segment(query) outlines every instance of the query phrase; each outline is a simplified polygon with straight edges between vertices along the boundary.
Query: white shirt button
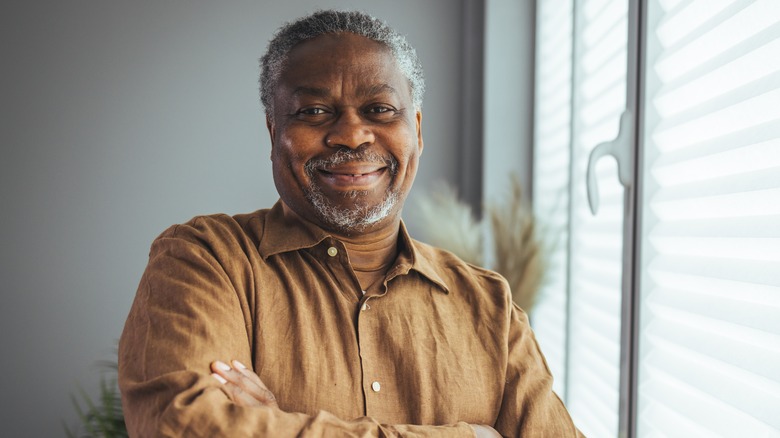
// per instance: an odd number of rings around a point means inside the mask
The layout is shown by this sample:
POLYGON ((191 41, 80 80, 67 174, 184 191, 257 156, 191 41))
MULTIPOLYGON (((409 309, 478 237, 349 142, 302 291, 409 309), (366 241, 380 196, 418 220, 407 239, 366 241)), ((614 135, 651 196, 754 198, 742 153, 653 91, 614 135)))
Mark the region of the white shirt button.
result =
POLYGON ((368 307, 366 303, 363 303, 361 307, 361 311, 363 311, 367 310, 368 307))
POLYGON ((381 388, 380 382, 374 381, 371 386, 373 391, 375 392, 379 392, 381 388))
POLYGON ((338 254, 338 251, 336 247, 329 247, 327 251, 327 252, 329 256, 334 257, 338 254))

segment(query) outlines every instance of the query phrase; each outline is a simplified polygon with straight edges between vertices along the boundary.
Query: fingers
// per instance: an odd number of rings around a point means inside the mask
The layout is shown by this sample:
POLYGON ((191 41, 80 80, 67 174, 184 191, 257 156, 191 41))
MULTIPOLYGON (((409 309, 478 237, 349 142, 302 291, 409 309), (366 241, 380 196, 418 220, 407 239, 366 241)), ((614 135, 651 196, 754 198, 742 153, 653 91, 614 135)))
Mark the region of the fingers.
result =
POLYGON ((264 389, 270 393, 270 391, 262 381, 257 374, 250 370, 244 365, 240 361, 234 360, 231 362, 235 370, 242 374, 245 377, 261 388, 264 389))
POLYGON ((278 407, 277 401, 275 396, 266 385, 262 381, 259 376, 240 362, 236 360, 232 360, 233 368, 243 375, 250 382, 250 386, 257 392, 259 392, 259 397, 255 395, 256 399, 268 406, 278 407))
POLYGON ((489 426, 485 425, 479 425, 471 424, 471 425, 475 432, 476 438, 501 438, 501 436, 496 430, 489 426))
POLYGON ((217 380, 224 385, 234 402, 243 406, 261 406, 278 407, 276 399, 272 392, 268 389, 259 377, 259 376, 238 361, 232 361, 233 367, 221 361, 216 361, 211 364, 211 368, 213 372, 212 376, 217 380))

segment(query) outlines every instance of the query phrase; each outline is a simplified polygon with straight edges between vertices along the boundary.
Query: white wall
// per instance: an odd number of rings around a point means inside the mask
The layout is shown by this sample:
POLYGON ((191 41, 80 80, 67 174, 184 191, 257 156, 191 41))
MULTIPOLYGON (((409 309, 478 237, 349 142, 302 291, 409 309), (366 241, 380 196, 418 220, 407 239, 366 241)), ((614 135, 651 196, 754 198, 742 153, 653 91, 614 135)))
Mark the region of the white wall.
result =
POLYGON ((275 27, 317 7, 358 7, 382 17, 408 36, 422 58, 429 82, 424 107, 425 150, 415 192, 420 192, 437 179, 457 181, 458 120, 460 51, 461 1, 450 0, 231 2, 85 0, 81 1, 5 1, 0 20, 0 145, 0 275, 3 301, 0 316, 1 375, 0 386, 2 436, 22 437, 63 436, 61 419, 71 423, 76 419, 68 397, 80 385, 93 393, 100 373, 95 361, 114 358, 114 349, 143 269, 152 239, 170 224, 185 221, 197 214, 218 212, 239 213, 269 206, 277 199, 270 174, 269 144, 257 93, 257 61, 275 27))
POLYGON ((487 0, 485 15, 485 65, 484 120, 483 195, 486 201, 504 199, 508 192, 511 173, 516 173, 520 178, 525 196, 531 197, 531 157, 533 134, 533 74, 535 2, 530 0, 487 0))

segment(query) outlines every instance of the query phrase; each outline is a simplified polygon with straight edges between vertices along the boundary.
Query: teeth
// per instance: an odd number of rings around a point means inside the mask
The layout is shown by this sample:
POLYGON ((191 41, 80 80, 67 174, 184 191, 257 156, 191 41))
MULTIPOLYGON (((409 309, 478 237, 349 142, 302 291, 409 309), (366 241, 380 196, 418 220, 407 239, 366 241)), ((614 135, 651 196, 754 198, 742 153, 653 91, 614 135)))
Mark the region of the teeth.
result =
MULTIPOLYGON (((368 172, 370 173, 360 174, 340 174, 344 176, 355 177, 361 177, 375 172, 368 172)), ((320 169, 321 172, 332 175, 336 174, 338 174, 331 171, 324 169, 320 169)))

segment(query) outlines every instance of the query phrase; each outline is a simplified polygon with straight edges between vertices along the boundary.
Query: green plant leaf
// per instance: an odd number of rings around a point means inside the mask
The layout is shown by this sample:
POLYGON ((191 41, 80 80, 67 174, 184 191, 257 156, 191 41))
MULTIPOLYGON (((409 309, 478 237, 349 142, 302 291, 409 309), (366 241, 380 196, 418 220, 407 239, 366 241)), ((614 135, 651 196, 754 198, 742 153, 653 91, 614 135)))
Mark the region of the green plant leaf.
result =
POLYGON ((78 397, 71 394, 70 398, 80 422, 75 430, 71 430, 67 425, 63 423, 66 434, 69 438, 116 438, 128 436, 124 419, 116 377, 117 368, 115 362, 103 361, 98 364, 107 371, 101 375, 99 386, 99 394, 95 402, 81 387, 77 389, 78 397))

